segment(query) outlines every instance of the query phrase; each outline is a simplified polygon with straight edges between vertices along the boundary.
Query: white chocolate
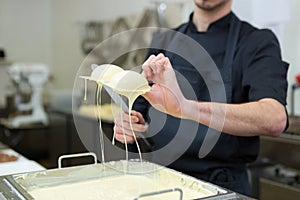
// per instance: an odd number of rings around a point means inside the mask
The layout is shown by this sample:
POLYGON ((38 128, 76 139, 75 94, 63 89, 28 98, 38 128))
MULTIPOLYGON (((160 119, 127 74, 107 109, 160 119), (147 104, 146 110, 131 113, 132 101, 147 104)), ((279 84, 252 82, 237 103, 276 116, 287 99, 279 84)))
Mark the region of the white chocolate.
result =
MULTIPOLYGON (((129 116, 134 102, 138 96, 150 91, 150 87, 147 80, 144 76, 139 73, 133 71, 125 70, 115 65, 107 64, 103 64, 105 65, 100 65, 95 68, 92 73, 90 77, 86 76, 80 76, 86 80, 91 80, 97 82, 98 86, 98 90, 104 85, 109 87, 117 93, 127 97, 128 99, 129 116)), ((130 125, 134 139, 136 143, 139 154, 140 160, 142 161, 141 151, 134 132, 131 120, 130 121, 130 125)), ((126 160, 128 160, 128 152, 126 139, 125 134, 123 131, 124 136, 126 153, 126 160)), ((100 141, 102 155, 104 158, 104 143, 100 141)), ((100 122, 99 127, 100 132, 102 132, 102 127, 100 122)), ((97 91, 97 99, 99 99, 99 94, 101 92, 97 91)), ((100 140, 103 140, 103 135, 100 135, 100 140)), ((114 144, 114 135, 113 139, 112 144, 114 144)), ((98 115, 100 116, 101 111, 98 115)), ((104 163, 104 159, 102 157, 103 161, 104 163)), ((98 100, 97 101, 97 106, 98 104, 98 100)))
POLYGON ((110 80, 114 75, 115 74, 119 72, 124 71, 123 69, 115 65, 109 64, 103 64, 105 65, 100 65, 95 68, 92 72, 90 78, 90 80, 97 81, 95 82, 101 83, 105 83, 110 81, 110 80))
MULTIPOLYGON (((213 195, 213 194, 205 190, 202 191, 194 190, 187 186, 183 186, 175 184, 171 182, 158 182, 144 176, 128 175, 124 175, 120 176, 108 177, 105 178, 75 183, 72 183, 42 188, 37 188, 28 192, 37 200, 80 200, 84 199, 99 200, 116 200, 120 199, 125 200, 131 200, 141 194, 176 188, 181 188, 183 191, 183 199, 196 199, 213 195)), ((179 199, 179 192, 172 192, 161 195, 157 195, 143 199, 151 200, 156 199, 156 200, 165 199, 179 199)))
POLYGON ((124 95, 124 92, 146 92, 150 90, 150 88, 148 85, 148 81, 140 74, 136 72, 132 71, 122 71, 118 72, 112 76, 111 80, 106 84, 117 92, 117 93, 124 95))
POLYGON ((124 95, 129 93, 127 92, 137 92, 140 94, 150 91, 150 86, 148 85, 148 81, 140 74, 134 71, 127 70, 123 70, 123 69, 115 65, 109 64, 104 64, 96 67, 92 72, 90 76, 81 76, 81 79, 82 78, 97 82, 97 83, 104 84, 110 87, 115 91, 118 93, 124 95))

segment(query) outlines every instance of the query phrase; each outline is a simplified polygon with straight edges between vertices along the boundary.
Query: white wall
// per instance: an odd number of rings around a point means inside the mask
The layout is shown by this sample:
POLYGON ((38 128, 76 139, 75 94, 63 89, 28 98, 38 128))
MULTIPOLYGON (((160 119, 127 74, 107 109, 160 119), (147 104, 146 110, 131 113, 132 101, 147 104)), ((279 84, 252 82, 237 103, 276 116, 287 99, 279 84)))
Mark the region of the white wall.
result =
POLYGON ((8 58, 13 61, 28 62, 44 62, 50 65, 52 60, 51 54, 52 52, 51 43, 51 19, 50 0, 28 0, 24 1, 16 0, 0 0, 0 47, 5 48, 8 58))
MULTIPOLYGON (((299 10, 300 6, 300 1, 298 0, 291 0, 291 11, 290 20, 285 24, 285 28, 282 47, 284 59, 288 61, 290 65, 288 76, 289 84, 289 89, 290 89, 292 84, 295 83, 295 76, 296 74, 300 74, 300 25, 299 27, 300 21, 300 14, 299 10)), ((298 89, 295 94, 295 114, 300 115, 300 89, 298 89)), ((288 101, 289 104, 291 99, 290 93, 290 90, 289 90, 288 101)), ((290 104, 288 107, 290 111, 290 104)))

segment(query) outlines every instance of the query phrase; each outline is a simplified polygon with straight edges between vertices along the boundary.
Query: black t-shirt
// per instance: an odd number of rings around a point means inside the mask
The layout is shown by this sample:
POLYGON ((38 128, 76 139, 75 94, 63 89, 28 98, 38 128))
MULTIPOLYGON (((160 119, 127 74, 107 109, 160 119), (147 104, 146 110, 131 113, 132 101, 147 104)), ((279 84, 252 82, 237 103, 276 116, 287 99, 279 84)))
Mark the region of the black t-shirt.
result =
MULTIPOLYGON (((282 104, 286 106, 287 79, 286 81, 288 64, 282 61, 281 56, 280 47, 275 35, 270 30, 264 29, 260 30, 245 22, 242 22, 233 62, 232 71, 232 103, 244 103, 259 100, 263 98, 274 98, 282 104)), ((198 155, 199 149, 204 138, 203 132, 206 132, 207 127, 200 124, 197 135, 191 144, 182 156, 171 164, 170 167, 188 174, 202 174, 214 168, 227 167, 238 168, 243 166, 247 163, 255 160, 258 154, 259 148, 259 137, 240 137, 222 133, 217 143, 210 153, 204 158, 199 159, 198 155)), ((231 13, 210 24, 206 32, 198 32, 190 18, 189 24, 184 24, 174 30, 182 30, 182 26, 188 27, 182 32, 195 40, 207 51, 219 69, 221 69, 223 63, 230 24, 230 18, 233 13, 231 13)), ((175 134, 177 134, 179 125, 183 120, 168 116, 161 130, 155 132, 155 128, 149 129, 154 131, 152 138, 154 145, 154 150, 159 149, 170 143, 175 134)), ((142 112, 146 119, 149 120, 149 111, 154 109, 142 98, 138 98, 134 105, 134 109, 142 112)), ((180 71, 183 65, 185 68, 189 66, 183 59, 170 59, 173 66, 182 66, 175 69, 180 71)), ((205 87, 202 80, 198 85, 203 88, 200 90, 195 89, 198 101, 209 101, 206 96, 202 99, 201 94, 205 87)), ((186 79, 202 79, 195 74, 190 73, 186 79)), ((162 50, 150 49, 149 54, 158 54, 162 50)), ((162 51, 168 55, 171 53, 162 51)), ((156 124, 152 123, 153 127, 156 124)), ((189 130, 187 129, 187 135, 189 130)))

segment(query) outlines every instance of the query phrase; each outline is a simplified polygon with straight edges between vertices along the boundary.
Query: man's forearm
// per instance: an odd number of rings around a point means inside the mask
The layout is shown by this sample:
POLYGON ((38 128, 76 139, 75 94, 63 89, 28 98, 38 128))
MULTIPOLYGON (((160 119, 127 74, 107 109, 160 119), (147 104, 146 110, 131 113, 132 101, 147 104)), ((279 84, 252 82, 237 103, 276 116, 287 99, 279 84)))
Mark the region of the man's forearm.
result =
POLYGON ((202 102, 188 101, 189 106, 186 107, 183 112, 183 117, 193 120, 210 127, 229 134, 240 136, 251 136, 262 135, 273 136, 275 137, 280 135, 283 131, 286 125, 287 118, 284 106, 277 101, 272 99, 263 99, 259 101, 241 104, 229 104, 206 102, 202 102))

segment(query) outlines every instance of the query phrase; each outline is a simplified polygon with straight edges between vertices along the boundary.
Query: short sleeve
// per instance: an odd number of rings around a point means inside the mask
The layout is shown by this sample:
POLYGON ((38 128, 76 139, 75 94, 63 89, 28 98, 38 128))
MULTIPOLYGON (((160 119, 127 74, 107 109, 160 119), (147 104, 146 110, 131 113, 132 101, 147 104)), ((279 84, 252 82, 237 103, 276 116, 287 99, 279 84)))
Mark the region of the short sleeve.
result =
POLYGON ((288 83, 287 82, 287 72, 289 64, 283 61, 282 62, 280 47, 277 39, 275 35, 269 30, 263 29, 265 30, 258 30, 251 34, 248 39, 248 44, 247 48, 249 48, 248 57, 248 64, 243 72, 243 87, 248 88, 249 93, 248 95, 249 101, 256 101, 265 98, 271 98, 275 99, 281 103, 281 104, 286 105, 286 99, 288 83))

